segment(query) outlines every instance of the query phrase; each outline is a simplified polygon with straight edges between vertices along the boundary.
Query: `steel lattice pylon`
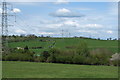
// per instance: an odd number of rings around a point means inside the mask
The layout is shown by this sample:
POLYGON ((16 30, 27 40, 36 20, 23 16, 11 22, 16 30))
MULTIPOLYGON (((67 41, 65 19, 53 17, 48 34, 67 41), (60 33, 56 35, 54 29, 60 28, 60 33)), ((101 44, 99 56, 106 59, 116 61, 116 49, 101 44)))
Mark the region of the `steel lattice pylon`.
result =
POLYGON ((8 27, 7 16, 7 3, 6 2, 2 2, 2 35, 7 36, 8 31, 8 27))
POLYGON ((8 22, 7 18, 8 14, 7 13, 7 3, 6 2, 2 2, 2 51, 7 54, 8 52, 8 22))

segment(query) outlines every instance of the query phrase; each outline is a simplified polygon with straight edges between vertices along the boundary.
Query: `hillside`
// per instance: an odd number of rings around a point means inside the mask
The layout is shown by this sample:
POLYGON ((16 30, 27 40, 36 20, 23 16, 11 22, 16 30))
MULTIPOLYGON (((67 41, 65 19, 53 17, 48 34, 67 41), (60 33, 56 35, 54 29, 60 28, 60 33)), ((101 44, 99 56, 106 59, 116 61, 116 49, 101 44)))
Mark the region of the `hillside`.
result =
POLYGON ((36 39, 31 39, 22 41, 22 40, 17 42, 13 41, 15 42, 9 42, 9 47, 12 48, 20 47, 25 48, 23 47, 27 46, 31 49, 30 50, 35 52, 38 53, 42 52, 44 50, 48 50, 50 46, 63 49, 74 49, 74 46, 78 45, 81 41, 85 41, 87 44, 89 49, 101 48, 105 48, 108 49, 114 53, 118 52, 117 51, 117 46, 118 48, 117 44, 118 46, 118 41, 114 40, 100 40, 90 39, 74 38, 63 38, 65 39, 61 38, 34 38, 36 39), (32 47, 42 47, 38 49, 32 49, 32 47), (41 41, 42 40, 44 41, 41 41))

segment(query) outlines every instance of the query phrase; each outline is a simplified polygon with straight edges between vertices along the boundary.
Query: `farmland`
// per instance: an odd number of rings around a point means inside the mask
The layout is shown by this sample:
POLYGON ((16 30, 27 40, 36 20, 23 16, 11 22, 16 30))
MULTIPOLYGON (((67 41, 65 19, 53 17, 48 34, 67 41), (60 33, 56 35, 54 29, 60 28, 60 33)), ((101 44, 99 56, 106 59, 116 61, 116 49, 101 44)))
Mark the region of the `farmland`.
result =
POLYGON ((40 53, 41 51, 49 49, 49 47, 52 43, 53 45, 53 41, 57 41, 56 42, 54 46, 56 48, 66 49, 67 46, 74 46, 78 44, 82 41, 85 41, 87 44, 89 49, 102 48, 106 48, 110 50, 114 53, 118 52, 117 51, 117 46, 118 48, 117 43, 119 43, 115 40, 116 41, 112 40, 102 40, 88 39, 74 38, 63 38, 65 39, 59 38, 35 38, 37 39, 28 40, 30 41, 26 41, 22 42, 24 41, 14 42, 10 42, 9 45, 10 48, 23 47, 25 47, 27 45, 29 47, 39 47, 39 46, 44 48, 42 49, 31 49, 29 50, 33 51, 37 53, 40 53), (40 40, 40 39, 49 40, 51 41, 42 42, 38 40, 40 40))
MULTIPOLYGON (((7 57, 5 58, 10 60, 6 61, 3 61, 3 78, 117 78, 118 76, 118 67, 116 66, 107 66, 109 61, 107 59, 109 59, 106 57, 105 59, 103 55, 103 60, 101 60, 102 56, 100 59, 98 56, 98 60, 96 60, 96 58, 82 57, 82 54, 81 56, 76 53, 74 53, 78 56, 74 56, 71 54, 69 52, 69 56, 63 51, 65 53, 63 56, 62 51, 59 54, 59 49, 58 51, 59 55, 57 54, 55 55, 56 59, 56 63, 54 63, 54 58, 52 58, 53 54, 49 55, 45 60, 44 58, 43 63, 41 59, 42 57, 32 57, 32 61, 34 61, 35 62, 30 62, 29 60, 26 62, 25 63, 26 60, 27 59, 23 60, 24 55, 29 55, 25 53, 20 53, 23 55, 18 54, 17 53, 11 55, 17 57, 16 55, 17 54, 19 58, 21 57, 22 62, 18 59, 16 57, 16 61, 13 57, 9 58, 7 57), (61 63, 66 63, 64 64, 59 64, 61 63), (12 62, 11 59, 11 58, 13 58, 12 62), (98 65, 93 65, 93 64, 97 64, 98 65), (89 61, 90 59, 91 61, 90 63, 89 61), (86 62, 87 60, 88 59, 88 62, 86 62), (49 60, 53 59, 52 60, 52 61, 49 60), (95 60, 97 61, 95 62, 94 62, 95 60), (106 62, 105 62, 106 60, 108 61, 106 62), (88 65, 83 65, 86 64, 88 65), (73 59, 72 57, 73 56, 73 59), (81 62, 78 62, 79 61, 81 62), (102 62, 99 62, 100 61, 102 62)), ((55 43, 53 47, 55 48, 59 48, 60 50, 74 50, 74 47, 84 41, 85 42, 87 43, 89 51, 90 50, 100 48, 104 48, 110 50, 113 54, 117 52, 117 47, 118 41, 116 40, 102 40, 92 39, 74 38, 37 38, 25 40, 26 39, 15 39, 20 41, 14 41, 9 42, 9 46, 11 49, 14 48, 19 47, 23 48, 26 46, 28 46, 30 51, 34 51, 36 55, 37 54, 41 54, 43 51, 50 50, 49 46, 50 46, 54 43, 55 43), (32 49, 32 47, 41 47, 43 48, 36 49, 32 49), (44 41, 41 41, 42 40, 44 41)))

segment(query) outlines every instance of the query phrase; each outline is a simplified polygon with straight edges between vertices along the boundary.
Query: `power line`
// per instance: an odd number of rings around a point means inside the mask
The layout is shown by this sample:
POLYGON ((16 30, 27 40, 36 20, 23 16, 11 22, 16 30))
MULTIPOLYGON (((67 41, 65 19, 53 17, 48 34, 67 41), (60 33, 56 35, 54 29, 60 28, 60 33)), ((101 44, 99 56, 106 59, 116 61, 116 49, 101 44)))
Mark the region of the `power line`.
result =
POLYGON ((8 5, 10 5, 10 4, 4 1, 3 1, 1 5, 2 5, 2 23, 1 21, 2 27, 1 25, 2 31, 2 49, 5 54, 8 54, 9 51, 7 50, 9 50, 8 45, 8 27, 12 25, 9 25, 8 22, 8 18, 9 16, 13 16, 14 15, 9 15, 8 12, 8 5))

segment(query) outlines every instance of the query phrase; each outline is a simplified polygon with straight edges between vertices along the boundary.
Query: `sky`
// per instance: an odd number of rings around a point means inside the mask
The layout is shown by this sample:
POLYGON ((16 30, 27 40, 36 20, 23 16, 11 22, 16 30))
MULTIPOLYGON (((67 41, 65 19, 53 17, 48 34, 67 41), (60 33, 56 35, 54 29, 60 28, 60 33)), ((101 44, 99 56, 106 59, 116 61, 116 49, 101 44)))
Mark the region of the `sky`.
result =
MULTIPOLYGON (((113 38, 117 38, 118 36, 118 12, 117 14, 118 7, 117 2, 36 2, 32 3, 28 2, 13 2, 10 4, 12 4, 14 8, 10 11, 9 12, 8 10, 9 14, 14 14, 17 16, 15 17, 10 17, 8 22, 13 25, 15 26, 9 27, 9 35, 16 34, 16 35, 25 34, 34 34, 38 36, 42 35, 56 37, 62 37, 60 36, 66 37, 81 36, 85 37, 100 38, 104 39, 112 37, 113 38)), ((0 7, 0 12, 2 11, 0 7)))

